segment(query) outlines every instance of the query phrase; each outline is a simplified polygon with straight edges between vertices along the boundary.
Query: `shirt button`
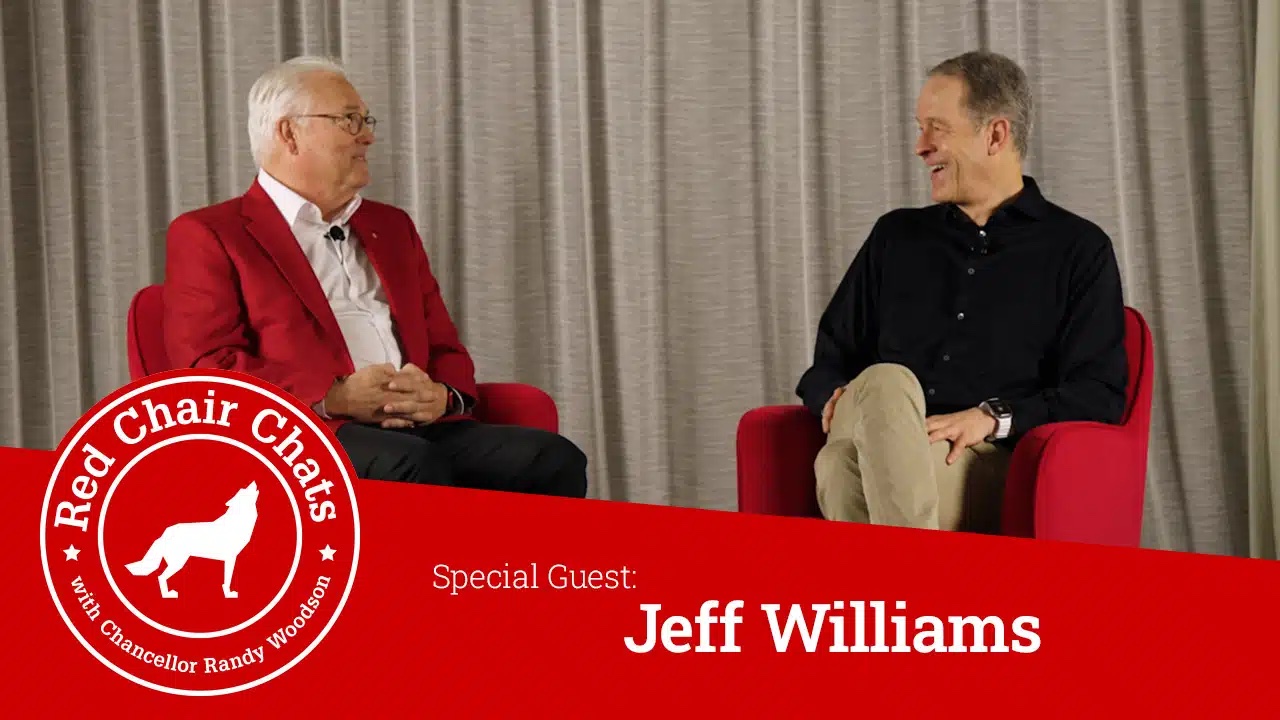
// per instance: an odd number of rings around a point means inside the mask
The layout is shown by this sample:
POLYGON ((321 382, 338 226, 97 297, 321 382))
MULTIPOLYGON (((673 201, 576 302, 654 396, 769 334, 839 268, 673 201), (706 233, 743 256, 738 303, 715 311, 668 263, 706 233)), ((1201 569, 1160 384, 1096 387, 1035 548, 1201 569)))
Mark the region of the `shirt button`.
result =
POLYGON ((942 358, 943 362, 949 362, 951 358, 949 354, 944 354, 942 358))
POLYGON ((971 276, 975 274, 975 269, 971 267, 967 269, 967 274, 971 276))
POLYGON ((980 230, 979 232, 979 236, 982 237, 986 237, 986 233, 985 230, 980 230))
POLYGON ((965 319, 965 313, 961 312, 957 314, 957 320, 961 320, 961 321, 965 319))
POLYGON ((927 392, 929 396, 931 396, 935 395, 935 390, 936 389, 930 388, 927 392))

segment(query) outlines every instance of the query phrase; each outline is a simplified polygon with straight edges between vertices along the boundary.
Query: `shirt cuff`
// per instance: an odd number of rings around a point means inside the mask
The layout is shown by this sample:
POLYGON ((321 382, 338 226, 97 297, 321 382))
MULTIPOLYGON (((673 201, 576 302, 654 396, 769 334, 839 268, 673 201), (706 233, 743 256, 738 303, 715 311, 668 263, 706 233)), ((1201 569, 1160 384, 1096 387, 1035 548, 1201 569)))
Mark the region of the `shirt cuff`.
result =
POLYGON ((328 392, 332 390, 333 386, 344 381, 349 376, 338 376, 333 379, 330 385, 326 390, 325 395, 318 401, 311 406, 311 409, 319 415, 323 420, 331 420, 335 419, 326 411, 325 402, 328 392))
POLYGON ((312 405, 312 409, 324 420, 331 420, 332 418, 326 411, 323 397, 320 401, 312 405))

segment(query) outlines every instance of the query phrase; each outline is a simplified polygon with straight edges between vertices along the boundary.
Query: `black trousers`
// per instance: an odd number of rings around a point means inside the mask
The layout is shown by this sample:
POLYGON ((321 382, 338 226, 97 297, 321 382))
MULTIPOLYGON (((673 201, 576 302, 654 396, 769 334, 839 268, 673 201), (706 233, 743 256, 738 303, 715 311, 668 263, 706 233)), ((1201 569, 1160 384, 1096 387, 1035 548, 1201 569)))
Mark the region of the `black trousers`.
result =
POLYGON ((404 429, 383 429, 376 426, 348 423, 339 428, 336 435, 351 461, 358 476, 363 478, 581 498, 587 494, 586 456, 569 440, 555 433, 524 427, 487 424, 468 419, 404 429))

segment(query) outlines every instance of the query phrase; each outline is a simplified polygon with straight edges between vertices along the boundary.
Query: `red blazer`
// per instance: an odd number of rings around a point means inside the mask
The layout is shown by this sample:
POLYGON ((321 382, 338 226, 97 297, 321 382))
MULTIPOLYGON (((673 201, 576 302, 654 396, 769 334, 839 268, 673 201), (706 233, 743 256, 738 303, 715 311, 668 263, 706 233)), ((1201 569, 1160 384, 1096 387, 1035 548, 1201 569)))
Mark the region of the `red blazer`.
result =
MULTIPOLYGON (((166 347, 173 367, 216 368, 247 373, 279 386, 310 407, 321 400, 338 377, 354 372, 344 338, 316 277, 289 226, 268 195, 256 181, 244 196, 183 214, 168 229, 164 295, 166 347)), ((382 283, 405 361, 421 367, 433 378, 475 399, 474 362, 460 340, 444 303, 416 228, 405 211, 365 198, 350 222, 382 283)), ((345 420, 329 420, 329 427, 336 430, 345 420)))

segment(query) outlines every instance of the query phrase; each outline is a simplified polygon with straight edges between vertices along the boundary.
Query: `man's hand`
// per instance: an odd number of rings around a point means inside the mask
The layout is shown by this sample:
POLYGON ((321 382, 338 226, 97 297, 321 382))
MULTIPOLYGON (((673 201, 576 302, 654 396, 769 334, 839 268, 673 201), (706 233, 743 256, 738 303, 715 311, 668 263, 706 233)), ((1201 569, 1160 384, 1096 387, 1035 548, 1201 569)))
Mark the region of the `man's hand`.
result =
POLYGON ((390 396, 381 409, 387 416, 382 422, 382 426, 387 428, 408 427, 418 423, 430 423, 440 418, 446 410, 448 401, 448 390, 444 385, 434 382, 425 371, 410 363, 406 365, 389 380, 387 388, 390 392, 390 396))
POLYGON ((945 460, 948 465, 953 464, 965 449, 983 442, 997 430, 997 420, 980 408, 972 408, 962 412, 928 417, 925 422, 930 444, 943 440, 951 441, 952 447, 945 460))
POLYGON ((385 419, 381 409, 388 398, 387 386, 396 373, 394 366, 386 364, 365 367, 333 385, 324 398, 324 408, 329 415, 349 417, 360 422, 378 422, 385 419))
POLYGON ((830 433, 830 426, 836 404, 838 400, 845 391, 846 386, 841 386, 836 388, 831 397, 824 406, 822 418, 823 433, 830 433))

